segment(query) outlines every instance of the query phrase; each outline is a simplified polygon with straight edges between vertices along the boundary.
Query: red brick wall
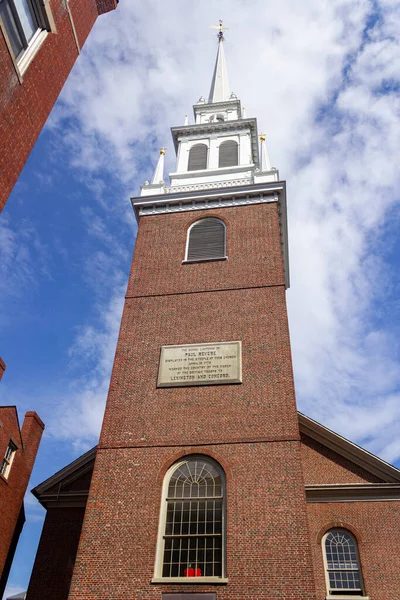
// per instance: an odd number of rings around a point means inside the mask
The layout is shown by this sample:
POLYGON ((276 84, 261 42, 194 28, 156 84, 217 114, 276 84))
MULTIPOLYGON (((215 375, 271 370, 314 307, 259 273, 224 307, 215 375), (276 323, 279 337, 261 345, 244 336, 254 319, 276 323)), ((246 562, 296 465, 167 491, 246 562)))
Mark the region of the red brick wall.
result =
POLYGON ((115 9, 118 3, 118 0, 96 0, 97 10, 98 10, 98 14, 102 14, 111 10, 115 9))
POLYGON ((309 523, 317 588, 317 600, 325 599, 326 591, 321 542, 322 534, 331 527, 343 527, 349 529, 355 536, 358 542, 361 563, 365 586, 365 592, 372 600, 387 600, 399 597, 400 581, 400 554, 399 550, 400 530, 400 502, 396 501, 389 502, 367 502, 308 504, 309 523))
POLYGON ((69 508, 52 508, 48 509, 28 590, 27 600, 66 600, 67 598, 81 530, 85 508, 69 508))
MULTIPOLYGON (((102 600, 110 597, 135 599, 160 598, 161 591, 193 591, 193 586, 152 585, 162 480, 162 473, 179 456, 187 452, 210 452, 227 470, 227 586, 218 588, 218 599, 314 598, 310 558, 297 417, 295 404, 277 209, 276 203, 192 214, 187 213, 146 217, 141 220, 101 437, 69 600, 102 600), (156 389, 160 345, 241 340, 243 344, 243 384, 235 385, 156 389), (183 265, 187 229, 192 222, 209 214, 223 219, 227 226, 227 262, 183 265)), ((196 586, 195 591, 213 589, 210 585, 196 586)))
MULTIPOLYGON (((0 163, 0 212, 3 207, 58 96, 78 55, 70 21, 64 0, 51 0, 50 4, 58 33, 50 33, 45 40, 23 76, 23 83, 19 81, 3 35, 0 30, 0 138, 1 142, 0 163)), ((95 0, 71 0, 70 5, 80 46, 84 43, 99 13, 95 0)), ((113 0, 106 0, 98 7, 103 11, 114 7, 113 0)))
POLYGON ((128 288, 127 297, 138 297, 156 295, 250 288, 268 286, 284 286, 277 205, 273 203, 210 211, 190 212, 145 217, 141 219, 136 242, 133 269, 128 288), (207 216, 216 216, 226 223, 226 245, 227 261, 181 265, 185 255, 187 228, 196 221, 207 216))
POLYGON ((227 261, 183 265, 187 229, 199 214, 187 213, 141 219, 123 317, 101 440, 101 445, 148 444, 179 444, 246 440, 298 438, 298 427, 295 403, 278 222, 277 204, 271 204, 202 213, 222 218, 227 226, 227 261), (156 384, 160 349, 161 345, 241 340, 243 344, 243 369, 246 374, 241 385, 156 389, 156 384))
POLYGON ((307 436, 302 434, 301 437, 302 443, 301 448, 304 477, 306 484, 325 484, 348 483, 383 482, 378 477, 370 473, 326 447, 307 436))
POLYGON ((138 600, 145 598, 159 600, 162 592, 196 592, 217 591, 218 599, 241 600, 315 598, 305 513, 304 491, 301 484, 299 442, 278 442, 253 444, 225 444, 205 447, 131 448, 98 451, 85 520, 69 598, 73 600, 105 600, 111 598, 138 600), (170 584, 152 584, 161 494, 162 476, 166 468, 176 457, 186 453, 206 453, 219 461, 225 467, 227 490, 227 576, 229 580, 226 586, 170 584))
POLYGON ((44 425, 36 413, 30 411, 26 413, 22 429, 20 434, 15 407, 0 407, 0 414, 0 458, 3 458, 10 439, 16 444, 17 450, 7 479, 0 475, 0 576, 4 565, 13 534, 30 476, 43 431, 44 425))

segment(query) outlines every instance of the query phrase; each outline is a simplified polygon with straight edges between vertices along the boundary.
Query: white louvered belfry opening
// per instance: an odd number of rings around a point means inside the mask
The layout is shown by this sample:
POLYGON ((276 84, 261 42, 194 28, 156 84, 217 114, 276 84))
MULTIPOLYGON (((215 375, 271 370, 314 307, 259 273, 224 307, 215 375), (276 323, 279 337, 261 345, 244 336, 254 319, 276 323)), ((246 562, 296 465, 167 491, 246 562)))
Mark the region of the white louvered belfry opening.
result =
POLYGON ((204 218, 198 221, 191 226, 188 232, 186 259, 188 261, 197 261, 223 259, 226 257, 225 251, 226 247, 225 232, 225 224, 220 219, 208 217, 210 218, 204 218))
POLYGON ((192 146, 189 152, 188 171, 205 170, 207 167, 208 148, 206 144, 200 143, 192 146))
POLYGON ((233 140, 226 140, 220 144, 219 151, 219 168, 225 167, 236 166, 238 165, 238 143, 233 140))

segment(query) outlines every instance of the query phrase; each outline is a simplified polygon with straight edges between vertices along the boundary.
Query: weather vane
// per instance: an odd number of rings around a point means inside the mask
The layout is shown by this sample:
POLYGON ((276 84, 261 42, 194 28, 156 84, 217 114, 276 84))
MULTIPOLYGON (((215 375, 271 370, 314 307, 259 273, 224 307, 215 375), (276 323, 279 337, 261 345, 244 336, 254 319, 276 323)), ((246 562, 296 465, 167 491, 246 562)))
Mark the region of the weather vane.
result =
POLYGON ((224 31, 229 29, 230 28, 223 27, 223 22, 220 18, 219 22, 219 26, 209 26, 209 27, 214 29, 218 29, 219 31, 217 35, 218 39, 220 42, 224 40, 224 35, 223 33, 224 31))

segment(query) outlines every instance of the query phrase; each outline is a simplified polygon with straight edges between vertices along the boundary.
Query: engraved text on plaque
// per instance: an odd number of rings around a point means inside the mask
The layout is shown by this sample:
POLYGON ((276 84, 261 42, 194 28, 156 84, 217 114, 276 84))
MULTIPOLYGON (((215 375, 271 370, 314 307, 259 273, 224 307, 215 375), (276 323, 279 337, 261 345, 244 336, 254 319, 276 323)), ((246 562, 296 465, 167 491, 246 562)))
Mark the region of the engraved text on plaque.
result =
POLYGON ((161 350, 157 387, 168 387, 241 383, 242 379, 241 358, 241 341, 225 342, 183 345, 163 346, 161 350))

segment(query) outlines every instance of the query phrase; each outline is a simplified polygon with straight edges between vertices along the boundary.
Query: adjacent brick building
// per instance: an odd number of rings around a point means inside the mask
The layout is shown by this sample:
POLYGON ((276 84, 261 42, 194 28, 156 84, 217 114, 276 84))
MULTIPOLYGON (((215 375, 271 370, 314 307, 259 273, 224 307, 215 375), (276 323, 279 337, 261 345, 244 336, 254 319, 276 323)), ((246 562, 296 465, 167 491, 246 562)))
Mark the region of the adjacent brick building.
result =
POLYGON ((164 149, 160 155, 152 181, 143 185, 141 196, 132 200, 139 228, 99 446, 33 490, 48 512, 28 592, 27 600, 277 600, 312 600, 354 598, 385 600, 397 597, 400 584, 400 471, 296 411, 285 293, 289 280, 286 211, 286 186, 269 162, 263 135, 259 154, 256 119, 243 119, 239 99, 229 91, 221 32, 215 69, 208 103, 202 97, 194 107, 195 123, 172 128, 178 163, 168 188, 163 177, 164 149))
POLYGON ((90 31, 98 16, 115 8, 118 0, 22 0, 18 2, 14 0, 3 0, 0 7, 0 138, 1 142, 0 163, 0 212, 3 207, 56 100, 71 70, 90 31))
MULTIPOLYGON (((20 430, 16 406, 1 406, 0 411, 0 456, 1 460, 0 467, 0 598, 3 594, 16 547, 25 519, 23 500, 30 477, 43 431, 44 425, 36 412, 28 411, 25 415, 23 426, 20 430)), ((4 363, 0 358, 0 379, 5 369, 4 363)))

